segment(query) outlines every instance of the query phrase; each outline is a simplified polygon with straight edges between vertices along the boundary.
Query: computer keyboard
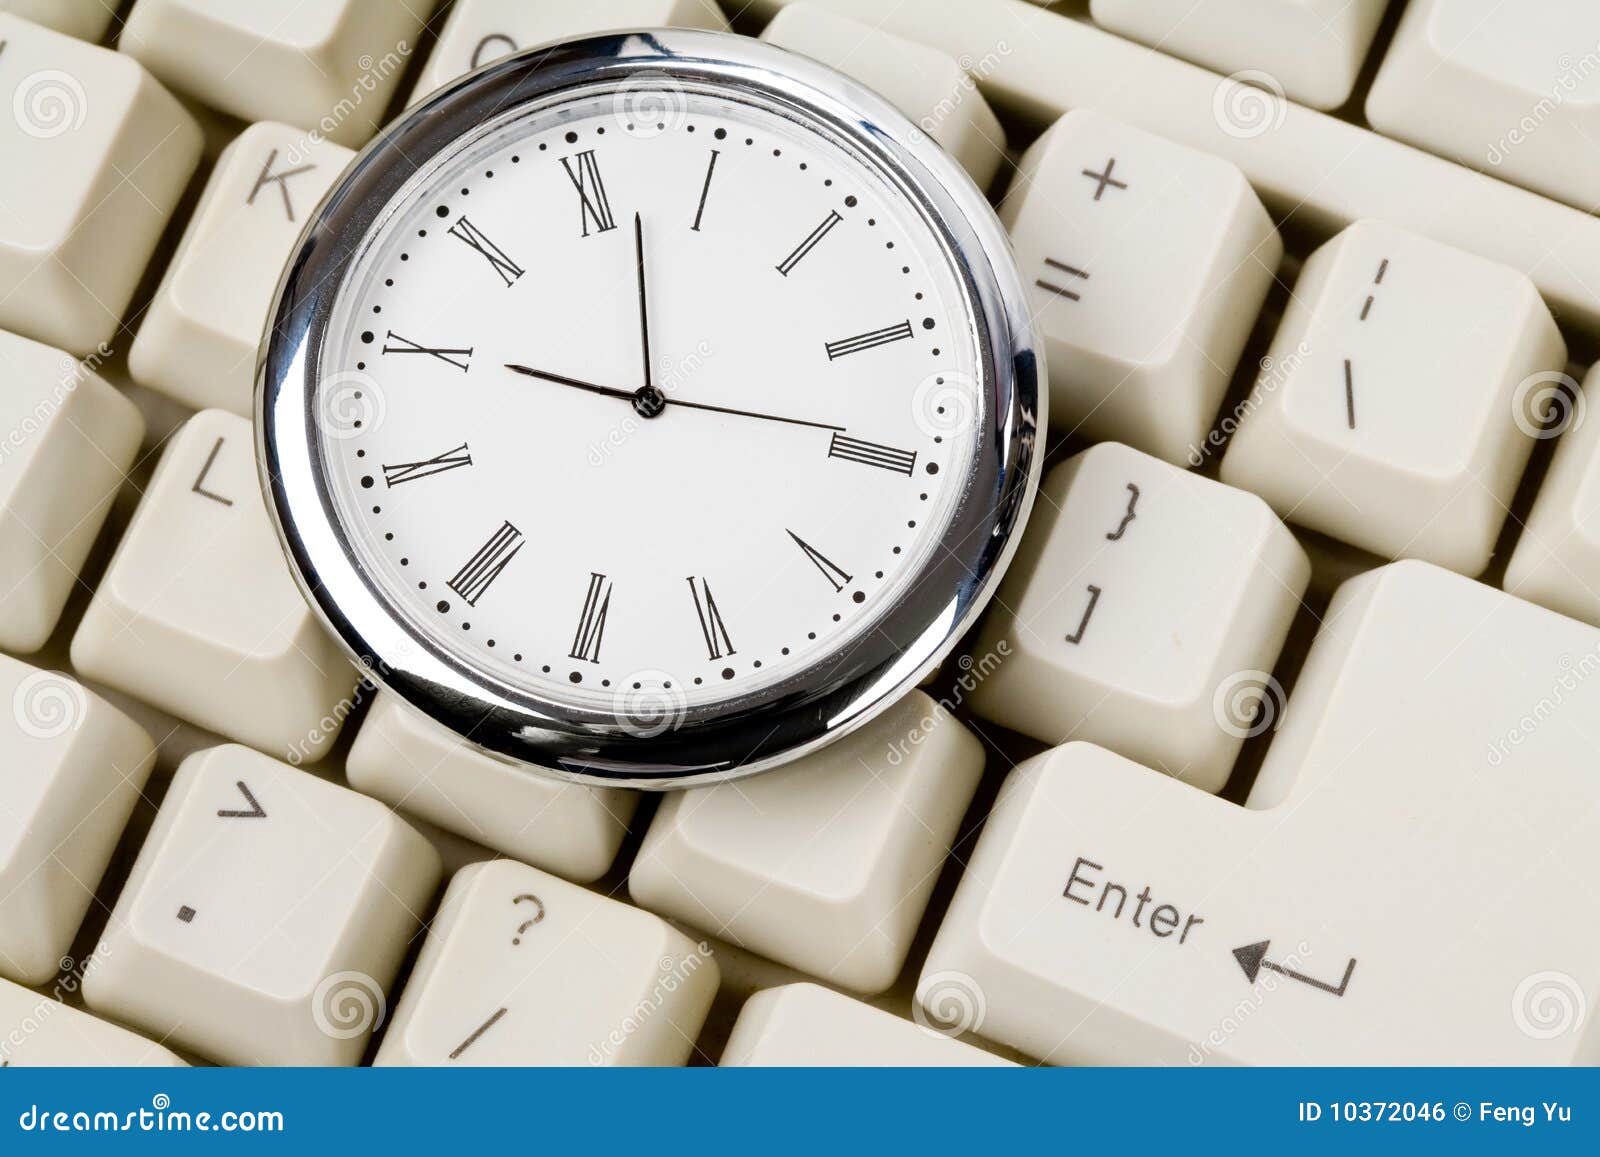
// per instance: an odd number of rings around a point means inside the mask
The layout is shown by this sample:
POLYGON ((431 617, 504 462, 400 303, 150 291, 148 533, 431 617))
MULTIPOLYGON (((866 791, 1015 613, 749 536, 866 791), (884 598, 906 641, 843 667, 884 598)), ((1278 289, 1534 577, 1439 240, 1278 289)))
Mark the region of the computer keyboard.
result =
MULTIPOLYGON (((0 0, 0 1064, 1560 1064, 1600 1062, 1600 926, 1589 916, 1600 857, 1600 421, 1588 412, 1600 319, 1600 13, 1589 0, 1095 0, 1046 6, 1018 0, 332 0, 285 9, 244 0, 0 0), (291 581, 258 488, 250 416, 256 349, 279 273, 316 202, 360 146, 407 106, 465 70, 554 37, 663 23, 758 34, 851 73, 897 103, 985 186, 1012 235, 1051 372, 1050 459, 1031 525, 990 613, 941 671, 873 724, 791 768, 665 798, 530 778, 478 752, 369 683, 323 631, 291 581)), ((357 428, 381 403, 350 382, 327 421, 357 428)))

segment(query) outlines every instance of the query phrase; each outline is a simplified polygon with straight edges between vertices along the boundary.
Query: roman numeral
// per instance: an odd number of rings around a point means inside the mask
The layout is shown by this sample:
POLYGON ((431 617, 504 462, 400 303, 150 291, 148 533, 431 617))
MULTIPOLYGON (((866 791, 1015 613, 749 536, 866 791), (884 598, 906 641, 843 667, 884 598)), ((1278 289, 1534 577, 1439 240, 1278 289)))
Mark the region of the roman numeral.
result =
POLYGON ((583 237, 589 236, 591 221, 595 226, 595 232, 612 231, 616 226, 595 156, 594 149, 589 149, 576 154, 576 171, 568 157, 561 158, 561 164, 580 198, 580 219, 583 237))
POLYGON ((462 215, 447 232, 466 244, 488 261, 493 269, 501 278, 506 286, 510 287, 525 271, 466 217, 462 215))
POLYGON ((391 487, 451 470, 473 465, 468 446, 466 443, 431 458, 416 462, 393 464, 384 464, 382 468, 386 484, 391 487))
POLYGON ((916 452, 902 450, 834 433, 830 441, 829 457, 895 471, 910 476, 917 457, 916 452))
POLYGON ((913 337, 911 323, 907 320, 884 328, 833 342, 826 343, 826 349, 830 361, 841 357, 913 337))
POLYGON ((613 583, 606 576, 597 572, 591 572, 587 593, 569 657, 593 663, 599 663, 602 641, 607 619, 613 583))
POLYGON ((833 587, 837 593, 843 590, 846 584, 852 581, 851 576, 791 530, 786 530, 790 537, 833 587))
POLYGON ((521 549, 525 541, 521 532, 509 522, 503 522, 501 526, 448 583, 449 588, 471 606, 476 606, 477 602, 521 549))
POLYGON ((719 155, 719 150, 712 149, 700 196, 694 221, 691 227, 692 231, 700 231, 704 212, 711 182, 719 155))
POLYGON ((827 217, 786 257, 776 267, 779 273, 786 277, 805 256, 837 225, 842 221, 842 217, 835 211, 830 211, 827 217))
POLYGON ((710 660, 714 661, 736 653, 706 580, 692 576, 687 578, 710 660))
POLYGON ((465 372, 469 369, 469 360, 473 352, 472 348, 441 348, 427 347, 388 330, 386 337, 386 342, 381 351, 384 355, 395 354, 427 354, 465 372), (397 342, 402 344, 392 346, 389 342, 397 342))

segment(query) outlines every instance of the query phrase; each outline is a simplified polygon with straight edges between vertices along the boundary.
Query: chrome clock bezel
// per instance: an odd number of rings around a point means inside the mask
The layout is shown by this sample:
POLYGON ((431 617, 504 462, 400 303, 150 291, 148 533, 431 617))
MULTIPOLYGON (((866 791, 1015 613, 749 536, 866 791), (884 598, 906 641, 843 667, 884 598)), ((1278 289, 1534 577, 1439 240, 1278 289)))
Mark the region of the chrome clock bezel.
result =
POLYGON ((768 769, 817 749, 867 722, 919 683, 954 647, 986 605, 1016 547, 1040 476, 1046 390, 1023 287, 1006 235, 989 204, 961 167, 898 110, 864 86, 816 62, 744 36, 673 28, 575 39, 519 52, 460 79, 414 107, 362 150, 311 216, 284 273, 262 342, 256 390, 256 440, 264 494, 295 579, 323 622, 370 678, 487 753, 532 772, 604 787, 683 788, 768 769), (835 134, 895 179, 942 234, 972 306, 984 404, 965 492, 939 542, 902 596, 866 635, 772 686, 691 709, 663 732, 532 692, 465 665, 387 600, 346 540, 323 469, 316 414, 320 351, 338 292, 370 229, 409 182, 482 124, 573 90, 631 82, 714 88, 735 97, 741 93, 835 134))

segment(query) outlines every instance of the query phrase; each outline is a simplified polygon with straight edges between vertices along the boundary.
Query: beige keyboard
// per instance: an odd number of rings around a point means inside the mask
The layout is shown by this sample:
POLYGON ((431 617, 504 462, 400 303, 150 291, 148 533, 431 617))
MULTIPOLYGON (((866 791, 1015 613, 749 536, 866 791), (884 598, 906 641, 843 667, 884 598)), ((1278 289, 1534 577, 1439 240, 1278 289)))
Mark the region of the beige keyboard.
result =
POLYGON ((1586 916, 1600 871, 1600 415, 1600 115, 1600 12, 1590 0, 1086 0, 540 0, 327 0, 286 11, 250 0, 0 0, 0 1022, 0 1063, 417 1065, 1600 1064, 1600 926, 1586 916), (356 149, 416 99, 475 66, 555 37, 666 23, 759 35, 852 73, 898 104, 992 193, 1028 285, 1052 389, 1049 458, 1036 512, 995 606, 943 671, 867 728, 781 772, 662 798, 530 779, 480 755, 368 682, 323 633, 290 580, 257 487, 249 419, 256 340, 297 231, 356 149))

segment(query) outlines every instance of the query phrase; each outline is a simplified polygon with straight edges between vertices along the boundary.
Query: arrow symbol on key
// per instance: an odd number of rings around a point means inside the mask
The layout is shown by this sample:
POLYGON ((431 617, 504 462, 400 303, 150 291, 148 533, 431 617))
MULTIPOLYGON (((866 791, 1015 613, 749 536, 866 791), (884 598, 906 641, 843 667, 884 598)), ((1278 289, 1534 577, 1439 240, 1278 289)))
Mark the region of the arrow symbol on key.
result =
POLYGON ((244 781, 236 781, 236 787, 250 806, 250 810, 219 810, 216 815, 221 818, 267 818, 267 814, 244 781))
POLYGON ((1249 981, 1254 983, 1262 969, 1274 971, 1288 978, 1340 997, 1345 993, 1357 962, 1353 956, 1349 959, 1342 978, 1336 986, 1306 975, 1267 959, 1266 954, 1270 945, 1269 939, 1232 949, 1232 953, 1249 981))

